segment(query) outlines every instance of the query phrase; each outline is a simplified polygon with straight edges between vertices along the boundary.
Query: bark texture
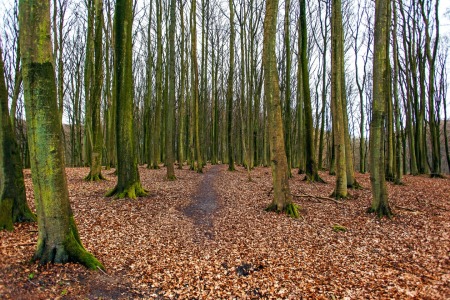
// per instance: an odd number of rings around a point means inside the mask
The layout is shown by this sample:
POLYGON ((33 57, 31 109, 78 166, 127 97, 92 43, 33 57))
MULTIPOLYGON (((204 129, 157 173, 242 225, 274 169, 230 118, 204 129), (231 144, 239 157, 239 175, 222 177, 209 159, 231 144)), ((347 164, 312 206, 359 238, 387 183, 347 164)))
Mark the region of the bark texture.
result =
POLYGON ((288 167, 284 141, 282 117, 281 113, 280 90, 276 65, 275 43, 276 35, 276 26, 278 10, 278 0, 267 2, 264 24, 263 57, 263 64, 265 80, 264 81, 265 96, 268 107, 269 132, 270 155, 272 174, 274 198, 272 202, 267 209, 280 212, 285 211, 290 215, 294 217, 298 217, 297 207, 292 202, 292 196, 290 190, 288 178, 288 167))
POLYGON ((0 47, 0 120, 1 124, 0 131, 0 170, 1 174, 0 189, 0 229, 13 230, 13 224, 16 222, 28 222, 35 221, 36 217, 31 211, 27 203, 26 197, 26 193, 22 168, 22 161, 20 155, 20 151, 15 136, 9 114, 8 107, 8 96, 5 82, 3 56, 2 50, 0 47))
POLYGON ((117 168, 118 181, 116 187, 108 192, 106 196, 114 196, 117 198, 129 198, 133 199, 140 196, 144 196, 148 193, 141 185, 138 168, 134 137, 133 99, 132 52, 132 0, 118 0, 116 4, 114 29, 115 35, 115 56, 116 60, 115 71, 115 84, 117 101, 116 120, 116 143, 118 159, 117 168))
POLYGON ((389 47, 389 10, 390 0, 376 0, 375 17, 374 50, 373 73, 373 92, 372 115, 372 121, 370 125, 370 176, 372 188, 372 201, 371 206, 368 211, 376 213, 380 217, 386 216, 389 217, 393 214, 389 206, 386 186, 385 175, 384 137, 385 133, 386 104, 389 98, 390 100, 388 71, 389 47))
POLYGON ((92 269, 103 268, 100 262, 82 246, 70 205, 65 170, 61 131, 61 122, 57 105, 55 75, 50 34, 50 1, 20 1, 19 13, 21 53, 28 138, 30 150, 32 176, 38 219, 38 241, 34 259, 43 264, 50 262, 55 263, 63 263, 72 261, 79 262, 92 269))

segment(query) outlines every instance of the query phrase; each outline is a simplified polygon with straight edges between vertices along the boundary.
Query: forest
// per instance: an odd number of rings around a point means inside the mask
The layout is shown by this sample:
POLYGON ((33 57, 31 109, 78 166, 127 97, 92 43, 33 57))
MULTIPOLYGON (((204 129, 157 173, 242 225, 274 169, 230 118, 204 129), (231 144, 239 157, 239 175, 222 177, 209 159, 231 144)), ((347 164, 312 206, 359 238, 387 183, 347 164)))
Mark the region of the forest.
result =
POLYGON ((54 298, 83 299, 212 299, 233 298, 254 299, 421 298, 444 299, 449 294, 450 208, 450 177, 448 73, 450 6, 437 0, 297 0, 143 0, 55 0, 51 1, 5 0, 0 42, 0 299, 41 299, 54 298))

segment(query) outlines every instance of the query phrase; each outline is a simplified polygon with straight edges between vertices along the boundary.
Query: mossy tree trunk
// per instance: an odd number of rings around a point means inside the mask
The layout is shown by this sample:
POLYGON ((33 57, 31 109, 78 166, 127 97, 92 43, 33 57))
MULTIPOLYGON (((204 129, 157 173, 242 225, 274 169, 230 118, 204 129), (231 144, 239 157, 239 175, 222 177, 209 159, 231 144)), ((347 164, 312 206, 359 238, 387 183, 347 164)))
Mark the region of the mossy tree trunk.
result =
POLYGON ((169 92, 167 103, 167 111, 165 112, 166 118, 166 136, 165 140, 166 146, 166 159, 167 175, 166 175, 169 180, 175 180, 174 161, 174 143, 173 143, 175 119, 175 84, 176 86, 175 77, 175 35, 176 15, 175 17, 176 7, 176 0, 170 0, 170 15, 169 38, 169 53, 168 64, 169 73, 165 76, 168 76, 169 92))
POLYGON ((92 269, 103 268, 100 262, 82 246, 70 205, 65 171, 61 127, 61 122, 57 105, 55 75, 53 64, 52 49, 50 34, 50 1, 41 1, 37 2, 24 0, 20 2, 19 14, 21 54, 26 112, 28 138, 30 150, 32 176, 38 219, 38 241, 34 259, 43 264, 50 262, 54 263, 79 262, 92 269))
POLYGON ((16 222, 28 222, 35 221, 36 217, 31 211, 27 203, 26 196, 26 192, 22 168, 22 162, 18 145, 14 135, 12 123, 10 119, 8 108, 8 96, 5 83, 4 72, 3 53, 0 45, 0 120, 1 124, 0 131, 0 170, 1 174, 0 189, 0 229, 13 230, 13 224, 16 222))
POLYGON ((103 50, 102 46, 103 18, 103 0, 95 0, 94 7, 95 14, 94 27, 94 67, 93 78, 91 78, 92 94, 88 101, 91 101, 89 114, 90 112, 91 115, 89 119, 90 123, 87 127, 89 128, 91 140, 89 144, 91 148, 90 152, 91 156, 90 163, 90 171, 84 180, 91 181, 95 181, 105 179, 101 173, 103 145, 103 135, 100 116, 102 92, 103 80, 103 50))
POLYGON ((305 171, 306 175, 305 179, 312 182, 316 181, 323 182, 318 173, 317 164, 314 157, 313 126, 312 110, 311 101, 309 79, 308 61, 307 52, 307 46, 308 40, 307 35, 306 12, 306 5, 305 0, 300 0, 300 12, 301 46, 300 50, 301 56, 303 88, 304 104, 305 129, 306 167, 305 171))
POLYGON ((393 48, 393 86, 394 108, 395 132, 395 157, 394 182, 396 184, 402 184, 403 169, 402 154, 402 147, 401 138, 402 128, 400 122, 400 116, 401 116, 399 100, 398 83, 399 61, 398 52, 397 29, 397 11, 396 2, 392 0, 393 20, 392 38, 393 48))
POLYGON ((272 202, 267 209, 280 212, 285 211, 293 217, 298 217, 297 207, 292 202, 292 197, 289 186, 287 158, 286 156, 283 129, 283 124, 281 111, 280 90, 276 65, 275 43, 276 39, 276 29, 278 9, 278 0, 267 1, 266 8, 266 13, 264 21, 263 54, 264 84, 264 93, 268 107, 269 134, 270 152, 270 157, 272 173, 273 189, 274 194, 272 202))
MULTIPOLYGON (((297 105, 296 109, 297 119, 297 158, 298 174, 304 174, 306 162, 305 161, 305 138, 304 105, 303 82, 302 74, 303 74, 302 70, 301 51, 299 51, 297 59, 298 63, 297 68, 297 92, 296 99, 297 105)), ((300 33, 298 36, 298 49, 302 50, 301 49, 302 41, 302 37, 300 33)), ((298 19, 298 32, 301 32, 301 23, 298 19)))
POLYGON ((116 198, 129 198, 133 199, 137 197, 146 195, 146 191, 141 185, 134 139, 133 95, 132 56, 132 0, 118 0, 116 4, 114 25, 115 43, 115 57, 116 61, 115 70, 115 84, 117 101, 116 114, 116 143, 118 160, 117 167, 118 181, 116 187, 107 193, 107 196, 116 196, 116 198))
POLYGON ((226 98, 227 100, 226 104, 227 114, 227 142, 228 164, 228 171, 235 171, 234 162, 234 156, 232 134, 233 96, 234 70, 235 66, 234 62, 235 46, 234 48, 236 32, 235 34, 234 17, 234 9, 233 0, 229 0, 230 18, 230 45, 229 49, 230 53, 229 60, 229 67, 228 82, 226 98))
POLYGON ((331 58, 331 105, 333 129, 334 143, 336 159, 336 185, 333 194, 334 198, 347 198, 347 182, 346 161, 345 130, 343 97, 345 97, 345 87, 343 86, 344 66, 343 28, 342 23, 341 0, 333 0, 332 5, 331 48, 332 53, 331 58))
POLYGON ((373 64, 373 91, 372 114, 372 120, 370 126, 370 176, 372 188, 372 202, 368 212, 374 212, 380 217, 386 216, 390 217, 392 214, 388 201, 385 177, 384 136, 384 130, 386 115, 386 102, 390 97, 388 84, 389 84, 388 62, 389 58, 389 22, 390 16, 389 12, 390 0, 376 0, 375 7, 374 57, 373 64))
POLYGON ((146 70, 146 93, 144 101, 144 122, 143 126, 144 132, 144 163, 147 163, 147 167, 151 168, 152 154, 152 108, 151 110, 153 96, 152 83, 153 85, 152 68, 152 60, 153 56, 151 44, 152 15, 153 11, 153 1, 150 1, 149 6, 149 19, 147 29, 147 47, 146 70))
POLYGON ((199 127, 199 75, 198 68, 197 49, 196 16, 196 1, 192 0, 191 5, 191 57, 192 79, 192 102, 192 125, 191 130, 192 128, 193 139, 192 150, 195 154, 195 158, 196 162, 195 169, 197 172, 202 173, 202 169, 203 167, 200 144, 199 127))
POLYGON ((185 153, 185 123, 186 115, 185 104, 186 100, 185 95, 186 68, 185 53, 185 32, 184 13, 184 9, 182 1, 180 0, 179 8, 180 12, 181 33, 180 40, 181 38, 180 47, 180 79, 179 102, 178 106, 179 108, 178 121, 179 119, 178 128, 179 126, 178 142, 178 168, 181 169, 185 160, 184 151, 185 153))
POLYGON ((156 45, 157 43, 156 66, 156 96, 154 124, 153 148, 152 153, 153 153, 153 157, 150 168, 155 169, 159 169, 159 164, 161 157, 161 153, 160 149, 161 139, 160 132, 161 134, 161 119, 162 111, 161 113, 163 88, 162 83, 162 53, 163 49, 162 38, 162 0, 156 0, 156 6, 157 38, 156 45))

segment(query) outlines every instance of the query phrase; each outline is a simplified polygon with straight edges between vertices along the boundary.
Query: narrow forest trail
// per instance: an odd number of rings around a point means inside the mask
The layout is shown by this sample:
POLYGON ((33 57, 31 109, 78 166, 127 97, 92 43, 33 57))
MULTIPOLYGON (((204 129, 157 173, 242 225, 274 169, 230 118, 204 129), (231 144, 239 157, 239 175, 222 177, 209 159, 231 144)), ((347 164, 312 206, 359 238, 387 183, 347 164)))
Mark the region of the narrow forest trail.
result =
POLYGON ((214 239, 213 226, 213 217, 215 212, 219 209, 218 196, 217 192, 214 186, 214 182, 220 172, 222 172, 223 166, 214 165, 206 172, 195 193, 191 198, 191 203, 183 209, 183 212, 194 224, 196 232, 196 237, 194 241, 199 242, 202 238, 214 239))

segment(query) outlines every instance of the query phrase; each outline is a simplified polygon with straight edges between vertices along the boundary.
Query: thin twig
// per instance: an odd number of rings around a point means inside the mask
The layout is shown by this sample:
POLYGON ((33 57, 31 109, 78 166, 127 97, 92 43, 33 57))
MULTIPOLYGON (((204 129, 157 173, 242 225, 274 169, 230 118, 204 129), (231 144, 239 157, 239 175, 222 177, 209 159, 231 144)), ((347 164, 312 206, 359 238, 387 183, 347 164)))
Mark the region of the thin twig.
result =
POLYGON ((108 275, 103 269, 98 266, 97 267, 103 274, 107 276, 108 275))
POLYGON ((304 194, 302 195, 292 195, 295 197, 302 197, 313 198, 321 202, 320 199, 325 200, 332 201, 338 204, 340 204, 344 203, 343 201, 339 201, 335 199, 327 197, 320 196, 316 196, 308 194, 304 194))
POLYGON ((35 245, 36 242, 30 242, 28 243, 23 243, 12 245, 4 245, 0 247, 1 249, 6 248, 13 247, 26 246, 35 245))

